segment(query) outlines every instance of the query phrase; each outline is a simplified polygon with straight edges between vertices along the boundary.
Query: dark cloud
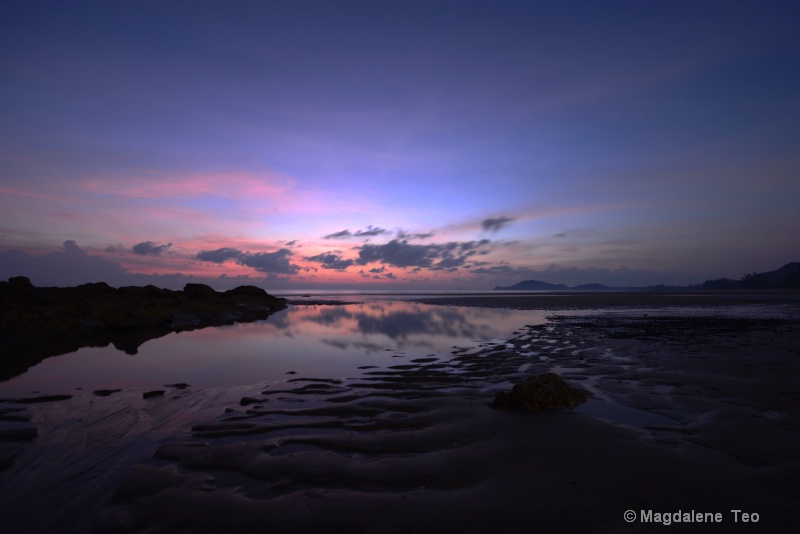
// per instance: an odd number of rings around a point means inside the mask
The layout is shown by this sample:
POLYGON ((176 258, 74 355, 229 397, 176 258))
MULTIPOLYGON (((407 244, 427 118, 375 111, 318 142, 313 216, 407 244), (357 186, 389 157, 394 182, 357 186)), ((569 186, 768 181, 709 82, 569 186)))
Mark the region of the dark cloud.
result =
POLYGON ((366 244, 360 247, 358 259, 355 261, 360 265, 364 265, 375 262, 384 263, 398 267, 424 267, 429 268, 433 265, 433 260, 436 254, 434 247, 426 245, 416 245, 410 244, 406 241, 393 240, 388 243, 379 245, 366 244))
POLYGON ((226 247, 210 251, 201 251, 195 257, 200 260, 216 263, 222 263, 228 260, 232 259, 236 260, 242 257, 244 253, 236 249, 226 247))
POLYGON ((397 238, 402 240, 409 239, 427 239, 433 237, 434 233, 408 233, 404 231, 400 230, 397 233, 397 238))
POLYGON ((483 240, 477 241, 462 242, 458 244, 462 251, 466 251, 471 250, 469 251, 478 252, 472 250, 486 245, 492 242, 488 239, 481 239, 483 240))
MULTIPOLYGON (((489 267, 481 267, 471 270, 472 274, 477 274, 497 276, 523 276, 523 273, 527 274, 531 272, 536 272, 528 269, 513 268, 507 265, 497 265, 489 267)), ((489 263, 487 262, 483 262, 484 265, 489 263)))
POLYGON ((324 236, 324 239, 343 239, 350 238, 352 235, 350 231, 348 230, 343 230, 338 232, 337 232, 324 236))
POLYGON ((0 279, 5 280, 13 276, 27 276, 36 286, 69 286, 102 281, 114 285, 123 285, 130 282, 129 273, 118 263, 96 256, 90 256, 72 240, 64 241, 62 251, 36 256, 31 255, 23 250, 12 249, 0 252, 0 279))
POLYGON ((343 239, 367 237, 371 237, 389 234, 389 231, 385 229, 377 227, 373 227, 369 225, 366 230, 359 230, 353 233, 348 229, 333 233, 325 236, 324 239, 343 239))
POLYGON ((483 220, 482 223, 483 230, 486 231, 496 232, 511 223, 515 219, 508 217, 503 216, 496 218, 488 218, 483 220))
POLYGON ((163 252, 171 247, 173 243, 168 243, 163 245, 159 245, 152 241, 147 241, 136 244, 132 248, 133 252, 140 255, 148 255, 155 256, 159 255, 163 252))
POLYGON ((216 250, 199 252, 196 256, 197 259, 216 263, 223 263, 229 260, 233 260, 239 264, 245 266, 252 268, 260 272, 272 274, 296 274, 300 269, 300 267, 290 262, 292 251, 286 248, 280 249, 274 252, 264 253, 253 253, 241 251, 233 248, 224 247, 216 250))
POLYGON ((386 267, 382 265, 381 267, 373 268, 366 272, 362 270, 358 272, 362 277, 366 278, 370 278, 378 280, 383 279, 388 279, 397 280, 395 274, 390 272, 386 272, 386 267))
POLYGON ((439 269, 450 269, 454 267, 458 267, 463 265, 467 258, 465 257, 452 257, 448 258, 444 258, 435 266, 439 269))
POLYGON ((294 274, 301 270, 299 266, 290 263, 292 252, 288 249, 279 249, 278 251, 267 253, 247 253, 238 259, 238 263, 252 268, 260 272, 276 274, 294 274))
POLYGON ((321 263, 321 267, 327 269, 332 269, 342 271, 353 265, 355 261, 351 259, 343 259, 338 254, 330 253, 318 255, 304 258, 308 261, 318 262, 321 263))
POLYGON ((358 231, 353 235, 356 237, 368 237, 388 234, 389 232, 383 228, 368 226, 368 230, 358 231))
POLYGON ((440 270, 462 266, 469 257, 475 253, 472 249, 489 244, 489 240, 462 242, 451 242, 440 244, 411 244, 406 240, 393 240, 388 243, 379 245, 368 244, 358 247, 359 256, 356 262, 359 266, 371 263, 384 263, 395 267, 440 270))
MULTIPOLYGON (((63 250, 42 255, 34 256, 23 250, 17 249, 8 249, 0 252, 0 281, 15 276, 27 276, 34 285, 42 287, 53 286, 59 287, 74 286, 86 283, 105 282, 114 287, 153 285, 157 287, 173 289, 182 289, 186 283, 203 283, 220 290, 226 290, 242 285, 257 285, 265 280, 261 277, 253 278, 245 275, 210 277, 199 277, 177 273, 157 274, 131 273, 117 262, 100 256, 89 254, 74 241, 70 240, 63 243, 63 250)), ((209 251, 218 261, 227 250, 229 258, 237 256, 230 251, 238 253, 235 249, 220 249, 216 251, 209 251)), ((273 287, 286 281, 275 276, 268 276, 273 287)), ((292 271, 292 266, 286 267, 277 260, 275 267, 288 271, 292 271)), ((265 259, 256 257, 255 262, 265 259)))
MULTIPOLYGON (((696 283, 703 275, 687 273, 654 272, 622 267, 612 269, 551 266, 540 269, 514 267, 508 264, 477 261, 486 250, 489 240, 432 244, 415 244, 397 240, 383 245, 364 244, 353 248, 359 255, 352 259, 345 259, 338 253, 323 254, 305 259, 318 262, 322 268, 344 270, 356 265, 365 266, 361 276, 394 279, 395 275, 387 271, 391 267, 407 268, 409 273, 418 273, 424 270, 468 272, 475 277, 476 287, 507 286, 525 280, 539 280, 551 283, 562 283, 572 286, 594 282, 612 286, 645 286, 663 283, 678 284, 696 283)), ((221 290, 247 284, 257 285, 266 281, 264 277, 243 275, 236 277, 198 277, 176 273, 155 275, 130 272, 108 256, 93 255, 80 247, 74 240, 64 241, 62 250, 42 255, 33 255, 21 249, 0 250, 0 281, 15 276, 28 276, 36 286, 69 286, 102 281, 116 287, 131 285, 149 285, 180 290, 187 282, 204 283, 221 290)), ((196 259, 220 264, 230 260, 265 274, 270 288, 289 287, 293 282, 289 276, 300 272, 299 266, 293 264, 291 251, 285 248, 269 253, 248 253, 232 247, 198 252, 196 259)), ((109 247, 118 251, 120 247, 109 247)))

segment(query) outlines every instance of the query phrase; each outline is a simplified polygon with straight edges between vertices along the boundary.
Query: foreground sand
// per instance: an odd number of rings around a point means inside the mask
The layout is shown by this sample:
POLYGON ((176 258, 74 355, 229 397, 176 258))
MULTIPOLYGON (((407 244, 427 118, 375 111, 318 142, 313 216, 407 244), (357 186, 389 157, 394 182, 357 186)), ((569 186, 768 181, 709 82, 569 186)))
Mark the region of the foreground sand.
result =
MULTIPOLYGON (((695 301, 679 300, 683 308, 650 309, 647 317, 626 307, 600 316, 581 312, 557 312, 552 324, 521 329, 505 344, 467 351, 455 349, 452 358, 417 358, 386 368, 363 369, 363 375, 346 381, 300 376, 279 386, 254 385, 234 390, 169 389, 164 396, 145 400, 138 391, 30 405, 26 413, 40 427, 39 435, 0 476, 3 521, 13 532, 316 532, 649 532, 666 529, 683 532, 793 532, 800 503, 800 333, 795 306, 781 295, 745 299, 753 313, 719 319, 724 314, 690 306, 732 305, 706 296, 695 301), (501 412, 487 407, 496 392, 528 375, 553 370, 596 395, 578 410, 543 413, 501 412), (641 510, 720 513, 722 524, 642 524, 641 510), (758 523, 735 522, 733 510, 758 514, 758 523), (781 319, 764 319, 765 306, 785 311, 781 319), (637 513, 631 524, 622 517, 627 509, 637 513)), ((552 308, 601 307, 597 298, 590 303, 567 299, 552 308)), ((496 301, 438 301, 446 304, 513 305, 496 301)), ((513 307, 542 307, 540 301, 514 300, 513 307)), ((646 302, 602 302, 606 305, 647 306, 646 302)))

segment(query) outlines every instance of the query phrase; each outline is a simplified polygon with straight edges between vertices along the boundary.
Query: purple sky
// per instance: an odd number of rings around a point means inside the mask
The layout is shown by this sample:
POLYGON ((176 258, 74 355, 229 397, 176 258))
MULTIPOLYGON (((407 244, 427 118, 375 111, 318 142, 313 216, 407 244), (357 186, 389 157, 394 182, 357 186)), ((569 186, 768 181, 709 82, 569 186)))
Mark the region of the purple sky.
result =
POLYGON ((485 289, 533 278, 556 283, 681 284, 775 269, 800 257, 800 3, 719 1, 469 1, 47 2, 12 0, 0 4, 0 279, 26 274, 36 285, 64 285, 103 280, 115 285, 150 283, 170 287, 201 280, 220 288, 250 282, 268 288, 485 289))

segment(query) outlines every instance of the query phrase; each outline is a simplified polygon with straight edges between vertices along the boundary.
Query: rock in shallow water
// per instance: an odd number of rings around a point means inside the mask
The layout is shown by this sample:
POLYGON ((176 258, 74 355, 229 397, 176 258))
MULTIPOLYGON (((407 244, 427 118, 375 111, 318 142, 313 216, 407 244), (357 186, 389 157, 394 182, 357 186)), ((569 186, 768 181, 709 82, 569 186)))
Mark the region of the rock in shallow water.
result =
POLYGON ((31 404, 51 402, 66 400, 72 398, 72 395, 43 395, 43 396, 15 399, 17 400, 12 401, 19 404, 31 404))
POLYGON ((172 384, 165 384, 164 387, 169 387, 174 388, 180 390, 182 390, 190 387, 190 384, 186 383, 176 383, 172 384))
POLYGON ((571 386, 555 373, 546 373, 538 375, 531 376, 514 386, 510 392, 504 391, 497 395, 491 406, 498 409, 521 409, 529 411, 541 411, 562 408, 573 408, 586 401, 590 395, 588 391, 571 386))
POLYGON ((105 397, 109 396, 114 393, 120 392, 122 390, 120 389, 102 389, 93 391, 93 395, 100 397, 105 397))
POLYGON ((114 288, 103 282, 85 284, 74 287, 34 287, 26 277, 11 277, 8 282, 0 281, 0 381, 17 376, 46 357, 73 352, 84 346, 102 347, 112 343, 116 348, 129 354, 136 354, 140 345, 147 341, 175 332, 207 327, 262 320, 287 306, 286 300, 272 296, 256 286, 242 286, 221 293, 203 284, 187 284, 182 291, 163 289, 151 285, 114 288))

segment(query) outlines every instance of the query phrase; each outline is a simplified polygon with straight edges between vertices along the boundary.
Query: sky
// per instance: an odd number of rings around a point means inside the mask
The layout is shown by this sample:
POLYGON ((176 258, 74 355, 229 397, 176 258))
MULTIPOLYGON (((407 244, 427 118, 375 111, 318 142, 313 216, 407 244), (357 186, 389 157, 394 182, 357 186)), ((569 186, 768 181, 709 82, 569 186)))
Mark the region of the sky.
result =
POLYGON ((609 285, 685 284, 776 269, 800 258, 800 5, 795 1, 415 1, 170 1, 55 2, 4 0, 0 6, 0 280, 23 274, 37 285, 70 285, 103 280, 114 286, 149 284, 175 288, 199 281, 221 290, 248 283, 268 289, 482 290, 530 279, 566 284, 601 283, 609 285))

